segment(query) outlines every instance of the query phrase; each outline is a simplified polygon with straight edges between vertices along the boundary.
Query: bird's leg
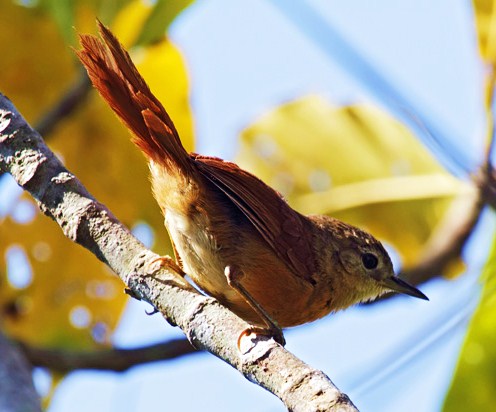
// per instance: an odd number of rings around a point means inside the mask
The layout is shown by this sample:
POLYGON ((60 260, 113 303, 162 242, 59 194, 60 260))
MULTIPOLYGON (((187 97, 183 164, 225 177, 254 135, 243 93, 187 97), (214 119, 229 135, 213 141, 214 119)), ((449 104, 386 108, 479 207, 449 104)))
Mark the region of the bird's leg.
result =
POLYGON ((240 346, 240 342, 243 336, 248 335, 251 333, 257 333, 265 335, 269 334, 273 337, 275 341, 284 346, 286 342, 282 330, 277 323, 251 295, 241 283, 241 279, 243 278, 243 272, 231 266, 226 266, 225 273, 229 286, 238 292, 259 316, 267 326, 267 328, 252 326, 244 330, 240 335, 238 339, 238 349, 240 346))

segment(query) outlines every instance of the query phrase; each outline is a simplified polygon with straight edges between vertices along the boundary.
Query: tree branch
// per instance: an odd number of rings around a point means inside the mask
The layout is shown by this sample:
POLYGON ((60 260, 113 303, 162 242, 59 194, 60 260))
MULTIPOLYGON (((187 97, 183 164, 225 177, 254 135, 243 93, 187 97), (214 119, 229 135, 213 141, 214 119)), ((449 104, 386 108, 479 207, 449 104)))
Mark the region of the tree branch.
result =
POLYGON ((80 70, 77 79, 55 105, 41 117, 35 125, 35 128, 39 134, 45 136, 51 133, 56 126, 60 121, 68 116, 78 108, 92 89, 90 81, 85 70, 80 70))
POLYGON ((158 256, 144 247, 111 213, 107 208, 92 197, 74 175, 69 172, 46 146, 37 132, 30 127, 7 98, 0 94, 0 169, 9 172, 19 184, 33 196, 42 211, 57 222, 68 238, 85 247, 117 273, 136 296, 148 302, 158 309, 168 321, 179 326, 194 346, 208 351, 222 359, 238 370, 248 379, 278 396, 290 411, 357 411, 348 397, 339 391, 325 374, 308 366, 271 339, 261 336, 251 340, 246 336, 241 342, 241 352, 236 345, 238 337, 249 325, 210 297, 203 296, 171 268, 153 268, 158 256))
POLYGON ((462 249, 472 233, 475 226, 479 220, 484 205, 486 185, 484 184, 474 189, 473 193, 468 196, 464 195, 463 198, 455 199, 452 205, 443 218, 435 232, 424 247, 425 253, 418 259, 418 263, 414 267, 407 268, 400 273, 401 277, 417 285, 443 273, 455 259, 460 257, 462 249))
POLYGON ((478 172, 473 176, 474 190, 471 196, 467 199, 461 199, 455 200, 454 205, 444 218, 442 223, 432 238, 425 247, 426 253, 419 259, 419 263, 415 266, 404 270, 400 275, 414 284, 419 284, 443 272, 454 260, 460 256, 463 247, 470 236, 481 215, 482 211, 487 204, 496 210, 496 174, 491 159, 495 144, 495 124, 493 111, 494 97, 494 85, 496 77, 496 72, 492 69, 487 73, 485 89, 485 106, 487 122, 487 143, 485 152, 484 161, 478 172))
POLYGON ((0 333, 0 410, 6 412, 41 412, 40 398, 34 387, 32 377, 32 367, 17 344, 7 339, 4 335, 0 333))
POLYGON ((97 351, 87 352, 40 348, 21 343, 19 345, 33 366, 45 367, 60 373, 67 373, 76 370, 84 369, 113 371, 120 372, 125 371, 135 366, 156 361, 168 360, 189 354, 201 352, 196 351, 186 339, 176 339, 162 343, 131 349, 125 349, 115 348, 97 351))
POLYGON ((491 154, 494 148, 495 135, 494 118, 492 111, 494 96, 494 83, 496 74, 492 69, 486 80, 486 94, 485 98, 487 123, 487 144, 484 161, 478 173, 473 178, 475 192, 463 203, 455 201, 455 207, 447 213, 441 228, 437 232, 433 240, 425 248, 427 252, 415 267, 408 269, 403 272, 404 277, 416 284, 423 282, 436 275, 443 272, 452 261, 460 256, 463 247, 470 236, 481 215, 483 208, 487 204, 494 209, 496 205, 496 181, 491 158, 491 154))

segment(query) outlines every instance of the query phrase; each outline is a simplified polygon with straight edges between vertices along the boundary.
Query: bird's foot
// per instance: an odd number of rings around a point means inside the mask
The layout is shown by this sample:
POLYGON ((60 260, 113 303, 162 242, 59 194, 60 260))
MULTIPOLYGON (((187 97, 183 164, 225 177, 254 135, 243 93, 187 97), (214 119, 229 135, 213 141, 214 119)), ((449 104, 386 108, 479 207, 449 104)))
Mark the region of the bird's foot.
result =
POLYGON ((252 326, 242 331, 238 338, 237 343, 238 350, 242 351, 241 346, 242 348, 242 342, 243 338, 253 334, 257 336, 261 335, 262 336, 267 336, 268 338, 272 338, 276 342, 282 346, 285 346, 286 342, 282 329, 278 327, 276 328, 265 328, 256 326, 252 326))
POLYGON ((159 256, 151 261, 146 265, 145 272, 148 275, 152 276, 158 271, 163 268, 170 268, 181 276, 183 277, 187 274, 183 270, 177 263, 174 259, 169 256, 159 256))
POLYGON ((243 272, 239 270, 234 269, 230 266, 225 267, 225 275, 230 286, 238 292, 258 315, 267 326, 266 328, 255 326, 245 329, 238 338, 238 348, 239 350, 242 338, 253 333, 271 337, 278 343, 284 346, 286 342, 282 330, 277 323, 255 299, 251 295, 241 283, 243 276, 243 272))

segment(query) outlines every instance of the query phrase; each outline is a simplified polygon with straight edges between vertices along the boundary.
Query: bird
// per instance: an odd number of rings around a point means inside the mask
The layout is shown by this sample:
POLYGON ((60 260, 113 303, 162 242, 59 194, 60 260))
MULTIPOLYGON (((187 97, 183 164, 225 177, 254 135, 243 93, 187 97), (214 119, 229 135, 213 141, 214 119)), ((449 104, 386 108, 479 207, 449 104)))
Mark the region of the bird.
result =
POLYGON ((149 164, 152 192, 164 216, 164 222, 172 242, 176 264, 198 287, 251 325, 244 333, 267 334, 283 345, 285 341, 282 329, 308 323, 358 303, 372 300, 387 292, 396 292, 427 300, 422 292, 395 275, 390 257, 380 241, 364 230, 326 215, 304 215, 293 209, 279 193, 254 175, 228 160, 186 152, 172 120, 162 104, 153 94, 133 63, 128 53, 109 29, 98 20, 99 37, 87 34, 80 34, 81 49, 76 52, 96 89, 131 132, 133 143, 141 150, 149 164))

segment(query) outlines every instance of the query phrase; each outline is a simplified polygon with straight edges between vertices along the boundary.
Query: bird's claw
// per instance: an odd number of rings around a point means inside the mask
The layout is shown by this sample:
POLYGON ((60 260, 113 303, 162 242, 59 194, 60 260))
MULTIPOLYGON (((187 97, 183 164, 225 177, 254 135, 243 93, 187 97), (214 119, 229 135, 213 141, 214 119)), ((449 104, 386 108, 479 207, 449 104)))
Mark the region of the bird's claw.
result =
POLYGON ((174 259, 169 256, 159 256, 148 263, 144 272, 149 275, 153 275, 162 268, 170 268, 176 272, 183 277, 187 274, 183 270, 176 262, 174 259))
POLYGON ((125 288, 124 289, 124 293, 131 297, 132 298, 137 300, 140 301, 142 300, 140 296, 136 294, 133 290, 127 287, 125 288))
POLYGON ((155 314, 161 312, 156 308, 154 307, 152 311, 145 310, 145 313, 149 316, 151 316, 155 314))
POLYGON ((280 328, 267 328, 252 326, 242 331, 238 338, 237 343, 238 350, 241 351, 241 347, 242 339, 246 336, 253 334, 266 336, 273 339, 279 344, 284 347, 286 343, 286 341, 284 337, 283 332, 280 328))

